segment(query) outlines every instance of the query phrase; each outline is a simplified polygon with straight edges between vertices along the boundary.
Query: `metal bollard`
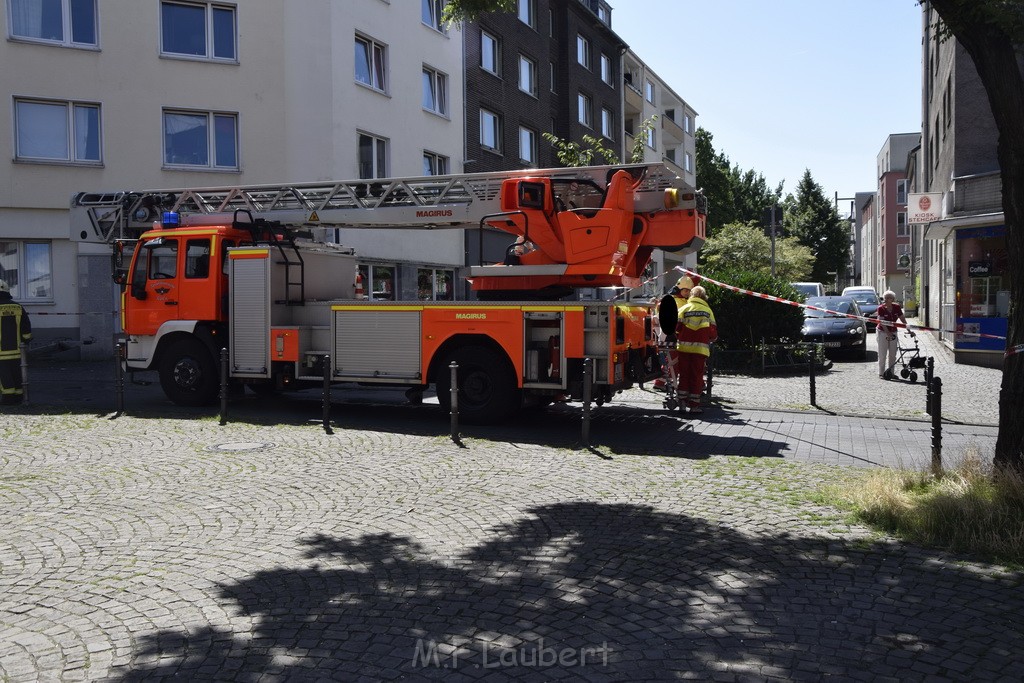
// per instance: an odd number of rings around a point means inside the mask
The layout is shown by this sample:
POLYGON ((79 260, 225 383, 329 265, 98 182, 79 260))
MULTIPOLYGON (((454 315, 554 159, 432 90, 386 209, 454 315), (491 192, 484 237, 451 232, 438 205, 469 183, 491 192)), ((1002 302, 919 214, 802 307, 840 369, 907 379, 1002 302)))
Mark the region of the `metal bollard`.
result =
POLYGON ((808 360, 809 358, 809 376, 810 398, 810 405, 817 407, 816 400, 816 388, 815 367, 815 363, 817 352, 817 348, 812 342, 809 346, 808 360))
POLYGON ((926 390, 926 414, 931 415, 931 380, 934 376, 934 357, 927 357, 924 373, 924 379, 926 390))
POLYGON ((123 364, 127 354, 126 347, 126 340, 116 340, 115 361, 115 378, 116 416, 124 414, 125 400, 124 392, 125 392, 124 368, 123 364))
POLYGON ((936 476, 942 475, 942 464, 941 455, 942 443, 941 420, 942 381, 940 377, 933 377, 930 384, 931 388, 932 445, 931 456, 931 465, 932 473, 936 476))
POLYGON ((583 404, 582 427, 582 442, 585 447, 590 447, 590 442, 591 409, 592 395, 593 373, 593 358, 585 358, 583 362, 583 404))
POLYGON ((228 412, 227 406, 228 400, 228 375, 229 353, 227 348, 222 348, 219 355, 220 365, 220 389, 219 393, 220 403, 220 408, 219 425, 222 426, 226 425, 228 412))
POLYGON ((332 435, 333 431, 330 424, 331 398, 331 382, 332 374, 331 357, 328 353, 321 358, 323 359, 322 416, 322 425, 326 434, 332 435))
POLYGON ((449 363, 450 377, 450 439, 457 444, 461 442, 459 430, 458 407, 458 366, 457 362, 453 361, 449 363))

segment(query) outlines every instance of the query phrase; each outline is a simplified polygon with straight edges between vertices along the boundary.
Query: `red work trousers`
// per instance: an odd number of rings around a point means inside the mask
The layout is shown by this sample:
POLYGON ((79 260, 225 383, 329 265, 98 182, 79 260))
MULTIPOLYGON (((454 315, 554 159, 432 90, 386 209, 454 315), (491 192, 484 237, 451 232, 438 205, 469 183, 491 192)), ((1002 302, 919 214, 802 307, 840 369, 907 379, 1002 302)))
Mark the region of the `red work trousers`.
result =
POLYGON ((689 405, 699 405, 701 396, 704 390, 704 373, 707 356, 697 353, 679 352, 677 370, 679 378, 679 394, 689 405))

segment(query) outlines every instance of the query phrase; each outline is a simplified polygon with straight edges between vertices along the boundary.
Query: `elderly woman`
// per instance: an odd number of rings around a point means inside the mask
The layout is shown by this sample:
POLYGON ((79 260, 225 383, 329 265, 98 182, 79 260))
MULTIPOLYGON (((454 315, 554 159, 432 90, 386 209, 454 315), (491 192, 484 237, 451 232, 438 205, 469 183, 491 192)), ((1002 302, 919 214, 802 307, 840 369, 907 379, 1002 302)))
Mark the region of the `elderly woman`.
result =
MULTIPOLYGON (((882 296, 883 302, 879 306, 874 317, 878 318, 877 333, 878 365, 879 378, 890 379, 894 376, 893 369, 895 365, 898 345, 897 337, 898 331, 897 323, 901 322, 904 327, 908 324, 900 305, 895 302, 896 296, 893 291, 887 289, 882 296)), ((911 337, 915 334, 908 331, 911 337)))

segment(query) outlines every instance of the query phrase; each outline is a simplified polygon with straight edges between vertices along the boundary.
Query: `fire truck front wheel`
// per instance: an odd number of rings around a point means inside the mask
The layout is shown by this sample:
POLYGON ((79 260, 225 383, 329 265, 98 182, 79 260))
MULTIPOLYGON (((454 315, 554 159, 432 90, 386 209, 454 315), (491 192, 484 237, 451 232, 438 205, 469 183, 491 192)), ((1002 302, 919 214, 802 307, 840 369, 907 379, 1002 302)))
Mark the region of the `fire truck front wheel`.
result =
POLYGON ((485 424, 499 422, 509 417, 521 407, 521 393, 518 389, 513 368, 507 358, 495 350, 481 346, 466 346, 455 350, 448 356, 438 377, 436 387, 439 403, 446 412, 451 411, 451 376, 449 368, 452 361, 457 363, 458 386, 458 407, 460 419, 468 424, 485 424))
POLYGON ((159 374, 161 386, 168 398, 176 404, 186 406, 199 406, 212 404, 217 395, 218 381, 215 364, 208 348, 196 339, 182 339, 172 343, 162 354, 159 366, 159 374))

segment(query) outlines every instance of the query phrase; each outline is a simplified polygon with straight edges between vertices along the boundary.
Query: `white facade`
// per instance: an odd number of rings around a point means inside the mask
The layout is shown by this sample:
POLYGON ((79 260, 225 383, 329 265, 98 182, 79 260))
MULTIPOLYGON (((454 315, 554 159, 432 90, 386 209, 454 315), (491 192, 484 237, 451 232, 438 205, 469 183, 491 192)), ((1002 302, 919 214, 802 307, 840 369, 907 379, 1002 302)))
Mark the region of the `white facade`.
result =
MULTIPOLYGON (((64 0, 62 17, 46 16, 42 3, 4 1, 0 88, 6 102, 0 114, 0 259, 15 284, 14 296, 28 307, 38 339, 95 337, 100 354, 109 353, 115 302, 105 246, 82 244, 69 240, 68 198, 83 191, 261 184, 360 177, 357 151, 360 132, 384 142, 386 175, 423 176, 424 152, 449 160, 449 174, 463 171, 462 40, 457 26, 447 33, 424 24, 421 3, 368 0, 281 2, 270 0, 238 0, 233 5, 129 0, 97 1, 94 19, 70 12, 71 4, 64 0), (361 39, 378 50, 384 79, 379 88, 358 83, 353 47, 361 39), (423 67, 445 80, 442 115, 424 108, 423 67)), ((341 238, 366 258, 454 268, 462 264, 462 233, 398 233, 385 239, 347 231, 341 238)))

